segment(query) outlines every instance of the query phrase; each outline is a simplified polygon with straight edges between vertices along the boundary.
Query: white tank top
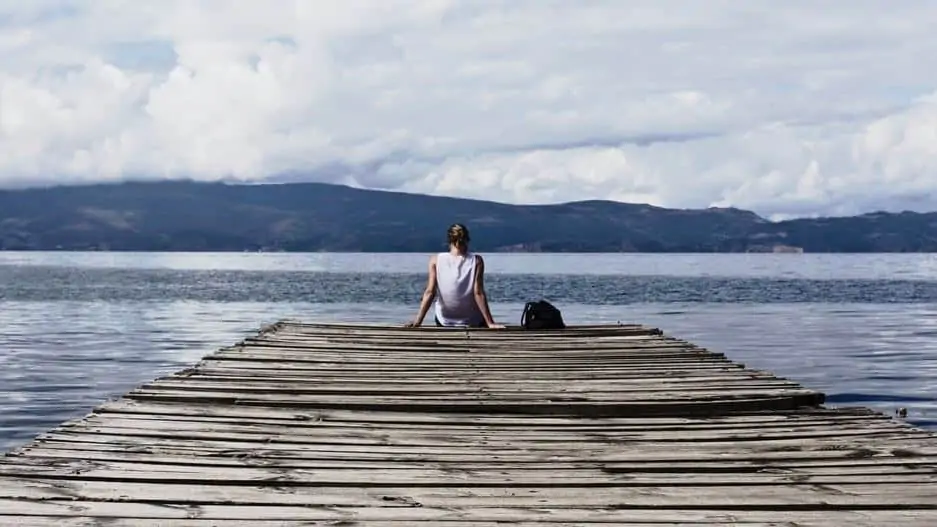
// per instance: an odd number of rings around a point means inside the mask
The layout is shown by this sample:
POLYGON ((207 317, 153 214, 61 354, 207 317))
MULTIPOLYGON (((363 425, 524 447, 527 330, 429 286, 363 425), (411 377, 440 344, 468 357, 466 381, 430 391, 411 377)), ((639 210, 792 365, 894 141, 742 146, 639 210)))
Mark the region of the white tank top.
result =
POLYGON ((476 256, 470 252, 463 256, 454 255, 447 252, 438 254, 436 264, 437 286, 437 296, 435 306, 435 315, 438 321, 444 326, 477 325, 483 321, 483 317, 474 297, 476 256))

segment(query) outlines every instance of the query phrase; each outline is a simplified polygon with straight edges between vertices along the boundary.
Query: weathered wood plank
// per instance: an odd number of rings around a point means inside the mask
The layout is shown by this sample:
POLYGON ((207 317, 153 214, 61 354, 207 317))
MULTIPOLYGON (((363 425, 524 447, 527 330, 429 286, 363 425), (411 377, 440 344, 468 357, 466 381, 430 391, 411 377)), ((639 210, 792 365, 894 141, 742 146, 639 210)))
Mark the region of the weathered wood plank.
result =
POLYGON ((39 502, 34 510, 17 506, 24 516, 36 518, 65 519, 78 510, 99 522, 106 520, 106 525, 218 525, 222 526, 285 525, 253 522, 298 522, 347 521, 346 525, 361 521, 380 521, 382 525, 408 525, 412 522, 433 522, 450 527, 504 525, 506 514, 526 519, 510 520, 510 525, 579 525, 608 524, 655 527, 670 525, 767 525, 782 526, 829 525, 828 521, 847 522, 851 525, 921 525, 937 516, 932 509, 903 510, 871 510, 858 512, 838 510, 818 511, 789 510, 742 512, 736 510, 688 511, 629 509, 626 514, 618 513, 593 514, 582 508, 546 508, 534 509, 499 507, 483 507, 445 512, 436 508, 387 505, 379 513, 359 508, 328 509, 324 507, 228 505, 210 505, 173 509, 157 505, 129 506, 123 503, 79 502, 69 504, 58 502, 39 502), (113 522, 126 519, 127 523, 113 522))
POLYGON ((246 440, 204 434, 200 437, 176 436, 154 432, 144 435, 90 433, 86 434, 53 431, 40 436, 41 442, 50 441, 149 448, 188 448, 247 454, 262 452, 266 457, 281 452, 294 456, 315 451, 335 454, 341 452, 392 459, 409 455, 424 456, 466 456, 498 458, 503 457, 514 457, 520 454, 539 455, 540 459, 567 458, 589 459, 601 456, 613 460, 615 455, 631 459, 638 451, 650 458, 659 457, 678 451, 685 455, 712 456, 734 452, 755 455, 777 452, 802 452, 822 450, 837 450, 852 451, 856 457, 863 457, 870 449, 893 452, 909 452, 930 455, 937 452, 931 435, 908 436, 898 433, 887 433, 849 438, 835 436, 823 437, 795 438, 741 442, 730 440, 699 442, 621 442, 573 444, 569 443, 531 443, 483 444, 467 442, 426 439, 419 441, 395 440, 391 435, 384 441, 333 441, 323 438, 297 440, 270 438, 246 440))
POLYGON ((131 413, 156 416, 173 415, 238 417, 253 419, 279 419, 299 421, 333 421, 375 423, 423 423, 449 426, 466 424, 509 427, 524 427, 550 425, 563 426, 587 425, 592 426, 609 426, 617 424, 645 424, 730 423, 792 422, 804 419, 825 418, 836 420, 858 417, 873 420, 895 422, 888 417, 865 408, 854 408, 830 409, 819 407, 802 407, 790 410, 757 411, 743 414, 700 416, 689 415, 672 417, 642 416, 633 417, 621 416, 587 417, 571 414, 567 415, 535 416, 490 412, 474 413, 429 413, 327 409, 319 410, 222 406, 210 404, 137 401, 121 399, 102 403, 96 411, 102 413, 131 413))
POLYGON ((361 391, 357 392, 330 393, 323 388, 321 395, 313 389, 252 390, 248 387, 233 385, 223 391, 188 389, 160 389, 155 386, 147 386, 134 389, 129 395, 135 399, 161 399, 182 401, 191 400, 205 400, 219 403, 226 400, 236 400, 241 405, 247 399, 276 406, 286 403, 295 406, 309 405, 336 406, 341 407, 343 402, 347 402, 349 407, 371 404, 377 406, 423 404, 428 400, 437 407, 441 403, 453 407, 483 403, 509 406, 534 402, 546 402, 587 401, 597 404, 605 403, 620 406, 631 404, 707 403, 711 402, 805 398, 810 402, 814 402, 815 391, 798 388, 742 388, 734 390, 719 390, 713 387, 690 393, 684 388, 649 392, 640 390, 621 392, 585 392, 581 398, 573 399, 575 392, 570 395, 560 391, 519 389, 515 391, 507 390, 501 392, 473 390, 462 393, 429 393, 424 398, 415 393, 408 393, 388 395, 361 391))
POLYGON ((900 447, 892 440, 850 442, 817 440, 808 442, 791 442, 733 446, 729 443, 690 449, 683 445, 678 448, 659 446, 652 448, 556 448, 537 449, 527 447, 520 449, 432 448, 409 445, 381 445, 376 447, 347 445, 340 449, 333 445, 286 445, 252 442, 216 442, 185 440, 99 438, 85 442, 67 436, 65 439, 43 439, 17 450, 17 455, 34 455, 37 450, 49 452, 59 449, 103 452, 127 452, 179 456, 196 456, 214 459, 240 459, 246 463, 250 460, 322 460, 426 462, 454 463, 503 462, 529 463, 534 462, 589 462, 613 465, 617 463, 635 463, 643 465, 693 463, 702 471, 714 464, 736 462, 763 464, 779 462, 829 461, 844 460, 859 463, 865 460, 913 461, 937 456, 937 449, 932 442, 902 443, 900 447))
MULTIPOLYGON (((912 427, 884 419, 874 419, 864 416, 856 416, 846 419, 809 419, 782 421, 715 422, 659 423, 648 419, 626 424, 539 425, 535 424, 523 428, 467 423, 447 424, 446 430, 464 437, 508 435, 512 438, 539 437, 554 435, 576 439, 592 434, 601 437, 613 437, 617 435, 637 432, 642 434, 653 433, 745 432, 796 432, 800 431, 883 428, 915 431, 912 427)), ((439 425, 431 423, 391 422, 376 423, 363 420, 347 421, 324 419, 301 421, 286 419, 259 418, 253 419, 191 415, 166 415, 156 416, 145 414, 97 413, 75 421, 64 423, 61 428, 71 428, 75 426, 102 426, 153 429, 177 429, 176 425, 189 428, 194 426, 233 431, 248 431, 255 430, 276 431, 284 428, 303 433, 308 432, 326 435, 347 433, 402 434, 414 434, 428 431, 439 432, 439 425)))
POLYGON ((487 356, 482 354, 466 352, 456 355, 431 357, 418 354, 387 353, 363 356, 354 354, 326 353, 278 348, 265 349, 255 348, 239 348, 241 349, 220 351, 209 356, 214 359, 250 360, 280 360, 296 362, 325 363, 339 361, 344 364, 367 365, 396 365, 419 369, 431 367, 444 367, 452 364, 455 359, 467 363, 484 364, 491 367, 532 366, 578 366, 582 367, 609 366, 639 366, 693 364, 701 363, 712 364, 731 364, 730 360, 717 354, 686 351, 679 353, 608 354, 604 356, 546 356, 542 354, 535 356, 487 356))
POLYGON ((888 456, 880 454, 858 458, 850 453, 832 452, 833 456, 782 457, 777 454, 746 458, 742 456, 709 458, 636 459, 628 461, 593 459, 546 460, 529 456, 500 459, 456 457, 409 459, 359 459, 353 456, 336 456, 326 453, 324 458, 316 458, 313 451, 303 458, 264 456, 220 456, 215 452, 196 450, 167 450, 157 449, 151 453, 118 448, 69 449, 67 444, 44 444, 42 448, 23 450, 13 461, 17 463, 39 464, 39 459, 60 460, 95 460, 121 462, 136 462, 165 465, 239 467, 252 466, 317 469, 338 468, 365 470, 418 469, 426 467, 444 469, 454 466, 471 470, 523 469, 548 471, 582 469, 632 474, 639 473, 709 473, 728 472, 740 474, 770 470, 803 472, 813 474, 850 474, 861 473, 896 474, 914 470, 933 470, 937 465, 937 455, 908 457, 888 456))
MULTIPOLYGON (((520 372, 543 374, 563 373, 572 370, 579 374, 591 372, 597 373, 604 372, 615 374, 642 372, 657 373, 686 370, 695 371, 746 371, 743 365, 720 361, 688 361, 684 363, 677 363, 670 361, 666 363, 640 366, 616 365, 578 365, 565 363, 552 365, 537 364, 534 370, 532 364, 507 367, 490 367, 484 368, 461 361, 453 361, 447 365, 417 368, 405 365, 382 364, 381 372, 400 373, 411 372, 415 375, 454 372, 465 374, 484 372, 486 376, 492 373, 501 374, 508 374, 520 372)), ((339 373, 374 374, 375 370, 370 365, 360 365, 339 361, 289 360, 282 357, 247 357, 230 354, 223 356, 213 355, 203 360, 202 365, 223 368, 233 368, 278 369, 282 371, 301 370, 333 370, 339 373)))
MULTIPOLYGON (((654 521, 650 522, 619 520, 612 522, 602 521, 580 520, 573 522, 544 520, 540 521, 528 521, 518 520, 485 522, 442 519, 428 520, 382 520, 376 524, 385 527, 408 527, 414 525, 441 525, 447 527, 503 527, 507 525, 514 527, 580 527, 584 525, 622 525, 630 527, 723 527, 728 524, 741 527, 828 527, 831 520, 837 521, 836 525, 848 525, 852 527, 880 527, 884 525, 897 525, 900 520, 901 527, 933 527, 926 519, 932 516, 915 516, 911 513, 889 512, 876 512, 871 518, 863 513, 853 513, 841 517, 837 511, 828 518, 821 520, 793 520, 803 515, 798 515, 789 520, 785 520, 787 513, 776 513, 774 520, 756 521, 732 521, 737 515, 728 514, 721 519, 713 515, 713 521, 654 521)), ((309 527, 333 527, 369 525, 360 521, 341 520, 324 522, 315 520, 291 520, 187 519, 111 518, 40 516, 31 516, 24 522, 16 523, 17 527, 30 527, 54 525, 58 527, 101 527, 103 523, 108 527, 309 527)), ((0 515, 0 521, 15 517, 0 515)))
POLYGON ((529 339, 533 337, 539 339, 566 339, 584 336, 593 338, 606 336, 617 337, 631 336, 636 338, 661 336, 662 332, 657 328, 638 324, 604 325, 570 325, 564 331, 544 330, 525 330, 509 324, 507 328, 494 331, 484 328, 442 328, 431 325, 425 325, 419 328, 411 328, 387 326, 378 326, 371 324, 311 324, 297 320, 296 322, 284 322, 259 333, 259 337, 292 334, 354 338, 368 337, 377 338, 405 337, 410 338, 454 339, 463 338, 529 339))
POLYGON ((483 393, 487 396, 514 395, 548 396, 558 394, 575 394, 603 397, 649 398, 661 394, 672 394, 676 392, 684 396, 722 394, 737 392, 750 393, 768 390, 789 390, 799 393, 811 392, 800 388, 793 382, 768 380, 764 381, 750 381, 745 379, 708 383, 652 382, 628 384, 592 383, 575 382, 567 384, 559 389, 549 384, 528 384, 522 389, 512 389, 511 385, 472 381, 430 384, 398 384, 393 382, 364 384, 354 383, 324 383, 320 382, 244 380, 236 382, 221 380, 197 378, 176 379, 172 378, 163 378, 143 384, 138 389, 152 391, 160 390, 173 391, 244 393, 307 395, 349 395, 454 397, 483 393))
POLYGON ((708 400, 686 398, 667 401, 655 401, 620 403, 613 400, 601 401, 579 401, 570 397, 557 396, 547 399, 520 401, 504 401, 496 398, 471 400, 454 400, 444 401, 418 398, 377 401, 370 400, 354 401, 347 398, 309 398, 292 401, 287 399, 241 396, 220 394, 205 396, 190 393, 140 392, 135 391, 128 394, 127 398, 143 401, 184 402, 205 401, 217 404, 231 404, 244 406, 336 409, 352 409, 380 411, 449 412, 490 412, 547 415, 564 415, 575 414, 589 417, 637 415, 659 416, 691 414, 701 416, 770 409, 786 410, 804 406, 818 404, 816 394, 779 395, 755 398, 735 397, 725 397, 708 400))
POLYGON ((460 466, 380 469, 309 468, 239 467, 201 465, 196 467, 136 462, 34 459, 17 458, 0 462, 0 476, 54 480, 136 481, 157 483, 186 482, 210 484, 216 481, 224 481, 226 485, 275 484, 279 486, 349 486, 444 487, 466 485, 486 487, 509 486, 535 487, 556 485, 559 480, 564 485, 582 487, 649 487, 691 485, 708 485, 712 486, 804 484, 819 485, 871 485, 887 483, 910 483, 931 484, 937 482, 937 473, 932 467, 924 466, 897 471, 867 467, 857 470, 810 471, 804 469, 733 473, 727 472, 689 472, 676 474, 659 472, 630 473, 623 470, 585 469, 555 469, 549 472, 524 468, 499 467, 492 469, 460 466))
MULTIPOLYGON (((370 375, 352 375, 342 372, 327 373, 308 370, 298 372, 276 368, 258 369, 241 369, 227 362, 223 367, 202 367, 195 369, 182 370, 165 377, 172 379, 200 379, 233 382, 243 381, 322 382, 369 384, 389 383, 411 385, 479 382, 478 378, 473 379, 454 374, 426 375, 391 375, 386 372, 374 372, 370 375)), ((554 384, 562 377, 579 382, 626 384, 641 384, 655 382, 642 372, 616 374, 576 370, 560 372, 562 376, 540 372, 534 377, 528 373, 489 375, 484 376, 484 382, 488 384, 514 385, 521 380, 530 385, 554 384)), ((662 374, 656 379, 662 382, 683 383, 758 380, 786 380, 768 373, 730 369, 681 370, 675 369, 662 374)))
POLYGON ((680 357, 689 355, 723 357, 723 353, 702 348, 687 342, 674 340, 616 341, 603 340, 591 342, 588 348, 570 348, 570 344, 554 343, 550 346, 528 341, 514 343, 508 348, 488 348, 472 340, 441 343, 408 340, 392 344, 382 341, 370 343, 354 343, 336 340, 296 339, 292 340, 247 340, 235 346, 220 348, 218 352, 245 352, 268 353, 280 351, 297 354, 310 353, 362 357, 381 357, 396 355, 411 359, 421 355, 430 358, 452 358, 456 354, 469 354, 473 356, 500 359, 512 359, 523 358, 541 359, 545 356, 586 359, 601 357, 613 357, 630 358, 667 356, 680 357))
POLYGON ((792 428, 749 429, 737 428, 726 430, 682 430, 676 435, 673 430, 658 431, 633 429, 618 431, 603 430, 585 431, 547 431, 503 433, 493 430, 470 432, 463 430, 414 430, 375 428, 334 429, 311 426, 287 426, 220 424, 208 424, 196 421, 153 421, 142 427, 139 420, 106 419, 102 422, 90 421, 80 422, 61 427, 60 432, 74 434, 140 435, 165 437, 172 436, 194 437, 195 433, 204 436, 261 440, 288 439, 299 441, 325 440, 354 442, 372 440, 384 443, 390 435, 397 441, 426 443, 436 437, 441 444, 454 442, 483 444, 487 446, 550 443, 668 442, 755 441, 828 437, 841 438, 884 434, 902 434, 904 430, 889 423, 872 424, 860 422, 857 426, 816 426, 792 428))
MULTIPOLYGON (((589 524, 648 525, 657 527, 670 524, 740 524, 736 521, 748 515, 737 511, 653 511, 626 509, 617 511, 586 508, 562 507, 521 508, 517 507, 471 507, 456 509, 423 506, 345 507, 312 506, 306 507, 290 506, 262 507, 247 505, 205 505, 187 508, 173 508, 147 504, 136 504, 131 507, 123 503, 41 501, 36 503, 33 509, 19 502, 0 502, 0 507, 9 507, 9 512, 30 516, 67 517, 70 509, 100 519, 116 518, 189 521, 195 518, 205 521, 220 521, 231 520, 242 522, 259 520, 305 522, 347 522, 353 525, 359 522, 397 522, 440 522, 446 526, 473 525, 510 521, 515 526, 514 519, 523 518, 523 522, 536 525, 589 524)), ((822 515, 812 511, 787 511, 753 513, 754 519, 742 519, 743 525, 750 525, 754 522, 770 522, 775 525, 803 525, 826 518, 836 518, 844 521, 861 522, 898 520, 919 522, 935 517, 932 510, 904 511, 864 511, 860 513, 834 510, 822 515)))
POLYGON ((0 481, 0 498, 34 500, 76 500, 123 502, 150 502, 209 505, 219 503, 265 505, 291 505, 345 507, 386 507, 396 505, 409 509, 432 507, 466 509, 476 507, 551 508, 612 508, 630 512, 647 508, 702 510, 714 509, 821 510, 852 509, 937 509, 933 496, 933 486, 918 483, 866 484, 819 486, 807 484, 645 487, 639 486, 575 486, 555 480, 552 486, 526 487, 518 485, 499 486, 375 487, 366 485, 332 487, 280 486, 280 481, 270 481, 269 486, 221 484, 117 482, 85 480, 63 481, 3 477, 0 481), (423 507, 412 507, 414 501, 423 507))
MULTIPOLYGON (((787 513, 777 513, 775 520, 757 521, 730 521, 738 516, 726 515, 724 520, 677 522, 649 522, 618 520, 614 522, 583 520, 573 522, 544 520, 540 521, 528 521, 518 520, 485 522, 452 520, 446 519, 425 521, 421 520, 382 520, 376 524, 385 527, 407 527, 415 525, 441 525, 447 527, 503 527, 507 525, 514 527, 576 527, 596 525, 622 525, 630 527, 723 527, 728 524, 745 527, 828 527, 831 519, 836 519, 836 525, 848 525, 852 527, 880 527, 884 525, 896 525, 899 520, 902 527, 933 527, 926 521, 927 515, 918 520, 915 516, 894 512, 878 513, 872 518, 859 513, 817 521, 801 520, 797 521, 780 519, 787 513)), ((32 516, 26 523, 17 523, 17 527, 30 527, 54 525, 58 527, 101 527, 104 522, 107 527, 310 527, 331 527, 375 525, 358 521, 343 520, 323 522, 314 520, 246 520, 228 519, 212 520, 190 519, 181 520, 175 519, 108 518, 32 516)), ((0 515, 0 520, 12 517, 0 515)))

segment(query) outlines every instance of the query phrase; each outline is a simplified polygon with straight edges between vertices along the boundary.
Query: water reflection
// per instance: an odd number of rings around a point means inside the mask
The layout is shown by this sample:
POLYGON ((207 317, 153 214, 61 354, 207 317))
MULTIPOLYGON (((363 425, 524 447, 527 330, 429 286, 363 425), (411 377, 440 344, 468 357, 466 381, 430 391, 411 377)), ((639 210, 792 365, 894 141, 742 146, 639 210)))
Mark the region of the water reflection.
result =
MULTIPOLYGON (((532 274, 555 275, 569 274, 639 276, 732 277, 770 277, 780 279, 844 280, 851 279, 937 280, 937 254, 618 254, 574 254, 485 253, 490 274, 532 274)), ((422 273, 425 269, 427 255, 418 253, 244 253, 24 252, 0 251, 0 266, 46 266, 103 269, 143 269, 193 271, 341 272, 352 273, 370 273, 385 272, 422 273)))

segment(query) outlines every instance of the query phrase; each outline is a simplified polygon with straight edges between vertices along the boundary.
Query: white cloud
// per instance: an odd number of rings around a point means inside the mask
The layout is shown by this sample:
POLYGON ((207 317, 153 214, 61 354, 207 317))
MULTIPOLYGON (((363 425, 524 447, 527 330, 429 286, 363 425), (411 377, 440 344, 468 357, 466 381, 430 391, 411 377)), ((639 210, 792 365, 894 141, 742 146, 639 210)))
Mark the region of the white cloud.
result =
POLYGON ((937 209, 937 70, 927 67, 937 50, 931 6, 924 2, 707 1, 391 0, 290 1, 156 0, 0 1, 0 186, 155 177, 250 180, 307 179, 526 203, 606 198, 681 207, 738 206, 777 216, 853 213, 882 208, 937 209))

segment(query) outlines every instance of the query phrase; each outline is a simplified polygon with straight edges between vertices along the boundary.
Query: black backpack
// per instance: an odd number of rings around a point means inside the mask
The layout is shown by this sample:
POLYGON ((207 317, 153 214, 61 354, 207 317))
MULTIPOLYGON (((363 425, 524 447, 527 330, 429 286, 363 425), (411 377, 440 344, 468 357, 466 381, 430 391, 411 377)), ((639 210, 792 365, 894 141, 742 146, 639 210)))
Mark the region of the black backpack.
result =
POLYGON ((566 327, 561 314, 560 310, 545 300, 526 303, 521 318, 521 326, 526 329, 531 329, 535 330, 544 329, 562 329, 566 327))

